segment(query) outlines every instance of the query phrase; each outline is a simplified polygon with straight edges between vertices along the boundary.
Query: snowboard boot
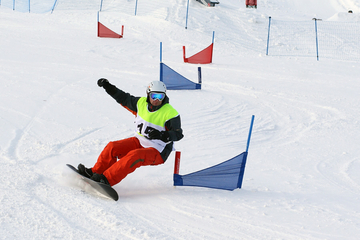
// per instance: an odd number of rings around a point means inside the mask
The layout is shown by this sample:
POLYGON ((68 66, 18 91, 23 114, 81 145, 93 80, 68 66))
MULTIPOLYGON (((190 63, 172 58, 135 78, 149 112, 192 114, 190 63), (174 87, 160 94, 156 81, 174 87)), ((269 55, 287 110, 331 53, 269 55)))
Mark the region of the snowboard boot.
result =
POLYGON ((102 174, 100 174, 94 173, 91 178, 91 180, 95 180, 94 181, 109 185, 110 187, 110 185, 106 177, 102 174))
POLYGON ((91 178, 93 175, 92 169, 90 168, 86 168, 83 164, 79 164, 78 167, 78 173, 87 178, 91 178))

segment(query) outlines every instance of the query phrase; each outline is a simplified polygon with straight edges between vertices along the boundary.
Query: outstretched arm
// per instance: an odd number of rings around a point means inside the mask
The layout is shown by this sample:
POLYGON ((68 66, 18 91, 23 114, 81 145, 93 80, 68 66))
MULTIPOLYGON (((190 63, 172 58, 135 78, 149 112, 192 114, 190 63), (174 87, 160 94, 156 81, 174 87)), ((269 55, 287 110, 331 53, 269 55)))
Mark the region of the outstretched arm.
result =
POLYGON ((99 87, 103 87, 108 94, 112 97, 120 104, 135 115, 136 115, 137 111, 137 101, 138 101, 140 97, 135 97, 123 91, 110 83, 107 79, 103 78, 100 78, 97 83, 99 87))

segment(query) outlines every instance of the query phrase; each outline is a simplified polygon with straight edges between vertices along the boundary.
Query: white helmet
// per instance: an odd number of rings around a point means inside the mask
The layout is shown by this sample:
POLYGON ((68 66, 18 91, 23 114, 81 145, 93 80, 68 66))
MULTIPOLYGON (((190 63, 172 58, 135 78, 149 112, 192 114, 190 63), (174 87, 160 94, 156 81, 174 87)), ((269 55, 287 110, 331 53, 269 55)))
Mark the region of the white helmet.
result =
POLYGON ((166 93, 166 86, 163 82, 159 81, 153 81, 149 83, 147 87, 146 92, 148 95, 151 92, 159 92, 167 94, 166 93))

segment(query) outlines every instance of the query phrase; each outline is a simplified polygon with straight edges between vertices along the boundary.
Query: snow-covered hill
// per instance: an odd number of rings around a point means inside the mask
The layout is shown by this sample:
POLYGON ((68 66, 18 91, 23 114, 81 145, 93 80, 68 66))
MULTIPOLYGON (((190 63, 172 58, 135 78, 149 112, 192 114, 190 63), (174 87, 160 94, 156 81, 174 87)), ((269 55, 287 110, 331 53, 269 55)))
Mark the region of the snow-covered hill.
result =
POLYGON ((245 9, 245 0, 223 0, 215 8, 207 8, 194 0, 190 0, 188 29, 185 29, 186 0, 171 0, 167 1, 151 0, 152 4, 142 5, 140 0, 138 16, 123 6, 136 1, 124 1, 123 5, 114 0, 104 0, 100 20, 118 33, 122 25, 126 26, 123 39, 96 38, 96 24, 99 1, 60 1, 51 15, 52 1, 33 1, 31 13, 27 12, 26 1, 17 1, 18 11, 12 11, 12 0, 2 0, 0 10, 0 160, 2 172, 0 179, 0 239, 357 239, 360 233, 360 176, 360 135, 359 62, 339 60, 335 52, 332 58, 321 59, 293 56, 265 56, 268 16, 286 21, 310 21, 314 17, 332 21, 350 21, 359 23, 360 0, 270 0, 258 1, 258 9, 245 9), (197 65, 182 63, 182 46, 186 46, 189 56, 210 45, 213 30, 215 34, 214 56, 212 64, 202 66, 203 89, 198 91, 169 91, 170 102, 180 112, 185 138, 176 144, 176 149, 182 152, 180 174, 185 174, 208 167, 229 159, 245 150, 251 115, 256 115, 244 179, 243 188, 231 192, 213 189, 172 186, 174 154, 161 166, 140 168, 114 187, 121 198, 116 202, 83 193, 68 182, 70 174, 65 167, 66 163, 92 166, 103 148, 110 141, 133 136, 133 115, 121 107, 96 84, 98 78, 105 77, 118 87, 137 96, 144 96, 146 84, 159 78, 159 43, 163 42, 163 61, 185 77, 197 81, 197 65))

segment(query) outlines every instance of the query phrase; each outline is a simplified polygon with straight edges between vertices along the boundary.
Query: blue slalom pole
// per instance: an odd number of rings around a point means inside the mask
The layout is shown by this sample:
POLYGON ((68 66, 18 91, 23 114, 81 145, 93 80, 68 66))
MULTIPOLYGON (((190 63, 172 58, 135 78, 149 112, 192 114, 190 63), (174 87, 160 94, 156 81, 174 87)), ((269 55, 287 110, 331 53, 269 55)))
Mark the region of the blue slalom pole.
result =
POLYGON ((163 63, 160 63, 160 81, 163 82, 163 63))
POLYGON ((102 8, 103 0, 101 0, 100 9, 99 11, 102 11, 102 8))
POLYGON ((138 0, 136 0, 135 7, 135 17, 137 13, 137 4, 138 0))
POLYGON ((271 17, 270 15, 269 20, 268 33, 267 44, 266 55, 268 55, 269 44, 270 30, 271 21, 271 17))
POLYGON ((201 69, 201 67, 198 67, 198 83, 201 84, 202 82, 201 69))
POLYGON ((187 5, 186 19, 186 24, 185 29, 187 29, 188 16, 189 6, 189 0, 188 0, 187 5))
POLYGON ((214 39, 215 31, 213 31, 212 42, 213 43, 214 43, 214 39))
POLYGON ((160 81, 163 81, 163 70, 162 55, 162 42, 160 42, 160 81))
POLYGON ((162 42, 160 42, 160 62, 162 62, 162 42))
POLYGON ((53 13, 55 7, 57 2, 57 0, 55 0, 54 4, 52 8, 51 13, 53 13))
POLYGON ((315 26, 316 40, 316 49, 317 57, 317 61, 319 61, 318 45, 318 40, 317 25, 317 20, 318 19, 314 18, 315 22, 315 26))
POLYGON ((248 138, 247 143, 246 152, 248 152, 250 141, 252 130, 255 116, 253 114, 252 117, 250 127, 248 138))

